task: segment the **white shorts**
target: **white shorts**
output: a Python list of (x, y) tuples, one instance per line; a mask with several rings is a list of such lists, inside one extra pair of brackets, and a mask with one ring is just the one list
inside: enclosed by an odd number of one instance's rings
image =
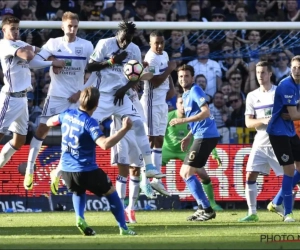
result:
[(67, 110), (68, 109), (74, 109), (78, 108), (78, 102), (76, 103), (70, 103), (68, 100), (68, 98), (62, 97), (51, 96), (47, 96), (45, 100), (44, 106), (43, 109), (40, 120), (40, 123), (46, 124), (46, 123), (50, 116), (51, 117), (57, 114), (59, 114)]
[[(111, 165), (120, 164), (137, 167), (143, 167), (143, 158), (139, 148), (137, 144), (135, 134), (133, 130), (131, 128), (126, 134), (115, 146), (111, 148)], [(113, 121), (111, 124), (111, 135), (115, 134), (121, 127), (121, 119), (118, 117), (113, 117)]]
[(146, 102), (141, 102), (143, 107), (144, 113), (146, 120), (145, 126), (146, 134), (149, 136), (164, 136), (166, 131), (168, 119), (168, 107), (167, 103), (159, 105), (152, 106), (148, 106)]
[(135, 107), (127, 95), (125, 95), (123, 101), (123, 105), (119, 106), (118, 104), (114, 106), (114, 95), (111, 93), (104, 93), (100, 92), (100, 96), (98, 106), (96, 110), (94, 112), (92, 116), (95, 119), (99, 122), (101, 122), (107, 118), (113, 115), (121, 118), (123, 116), (129, 116), (132, 121), (137, 120), (137, 119), (141, 120), (141, 118), (137, 111)]
[(22, 135), (27, 135), (28, 129), (29, 114), (28, 113), (28, 103), (27, 96), (19, 98), (9, 96), (1, 92), (0, 95), (0, 133), (4, 134), (8, 131)]
[(271, 167), (272, 168), (276, 176), (280, 176), (283, 175), (283, 167), (279, 165), (278, 161), (271, 146), (265, 146), (267, 147), (252, 148), (249, 157), (247, 164), (246, 171), (249, 172), (258, 172), (263, 175), (269, 175), (270, 171)]

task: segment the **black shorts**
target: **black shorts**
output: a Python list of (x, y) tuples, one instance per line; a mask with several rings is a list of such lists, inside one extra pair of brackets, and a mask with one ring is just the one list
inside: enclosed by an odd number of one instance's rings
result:
[(68, 172), (62, 171), (62, 177), (69, 191), (73, 192), (79, 195), (85, 193), (86, 191), (87, 190), (93, 193), (98, 196), (101, 196), (109, 191), (112, 186), (112, 182), (111, 181), (107, 175), (102, 169), (98, 168), (98, 169), (90, 171), (84, 172)]
[(216, 146), (219, 140), (219, 137), (215, 138), (211, 138), (195, 139), (191, 147), (184, 160), (184, 164), (193, 167), (197, 168), (201, 168), (205, 166), (208, 159), (212, 151)]
[(285, 136), (281, 136), (269, 135), (269, 138), (275, 154), (278, 161), (280, 165), (284, 166), (287, 165), (294, 164), (295, 161), (300, 161), (300, 140), (298, 136), (296, 135), (292, 137)]

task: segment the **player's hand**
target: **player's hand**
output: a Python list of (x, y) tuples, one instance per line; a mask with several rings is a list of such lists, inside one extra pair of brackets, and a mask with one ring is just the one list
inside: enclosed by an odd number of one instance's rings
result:
[(169, 122), (170, 126), (175, 126), (175, 125), (184, 123), (184, 118), (174, 118)]
[(269, 121), (270, 121), (271, 117), (263, 119), (263, 123), (264, 125), (268, 125)]
[(144, 68), (148, 67), (149, 65), (149, 63), (145, 61), (143, 61), (142, 64)]
[(126, 93), (127, 89), (123, 87), (119, 88), (121, 89), (118, 89), (114, 95), (115, 96), (114, 101), (114, 105), (118, 105), (117, 104), (120, 106), (123, 105), (123, 100)]
[(112, 58), (115, 64), (122, 64), (123, 60), (125, 60), (128, 54), (126, 51), (122, 51), (120, 54), (118, 50), (116, 53), (116, 54), (113, 55)]
[(74, 94), (70, 97), (69, 96), (68, 100), (70, 103), (75, 103), (79, 100), (80, 94), (81, 93), (79, 90), (78, 92)]
[(287, 120), (291, 120), (291, 118), (289, 114), (290, 113), (282, 113), (281, 115), (282, 119)]
[(168, 68), (172, 69), (170, 70), (175, 70), (177, 66), (177, 65), (176, 61), (169, 61), (168, 64)]
[(185, 137), (180, 141), (181, 143), (181, 149), (183, 152), (187, 151), (188, 147), (190, 143), (191, 137), (187, 136)]
[(122, 128), (126, 130), (130, 130), (131, 129), (133, 124), (131, 119), (128, 117), (124, 117), (122, 120)]
[(52, 66), (55, 67), (61, 68), (65, 67), (66, 64), (64, 60), (60, 60), (54, 59), (52, 62)]

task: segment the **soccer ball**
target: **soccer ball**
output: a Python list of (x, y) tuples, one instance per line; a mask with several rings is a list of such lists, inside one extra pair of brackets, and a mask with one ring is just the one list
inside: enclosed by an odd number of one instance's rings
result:
[(135, 60), (130, 60), (124, 65), (123, 72), (126, 78), (130, 81), (138, 81), (142, 74), (144, 69), (143, 65), (139, 62)]

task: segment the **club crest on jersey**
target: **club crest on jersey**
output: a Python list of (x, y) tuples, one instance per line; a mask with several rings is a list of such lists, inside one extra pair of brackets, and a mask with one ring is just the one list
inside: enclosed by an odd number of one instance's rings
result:
[(75, 47), (75, 54), (79, 56), (80, 54), (81, 56), (83, 52), (83, 48), (81, 47)]

